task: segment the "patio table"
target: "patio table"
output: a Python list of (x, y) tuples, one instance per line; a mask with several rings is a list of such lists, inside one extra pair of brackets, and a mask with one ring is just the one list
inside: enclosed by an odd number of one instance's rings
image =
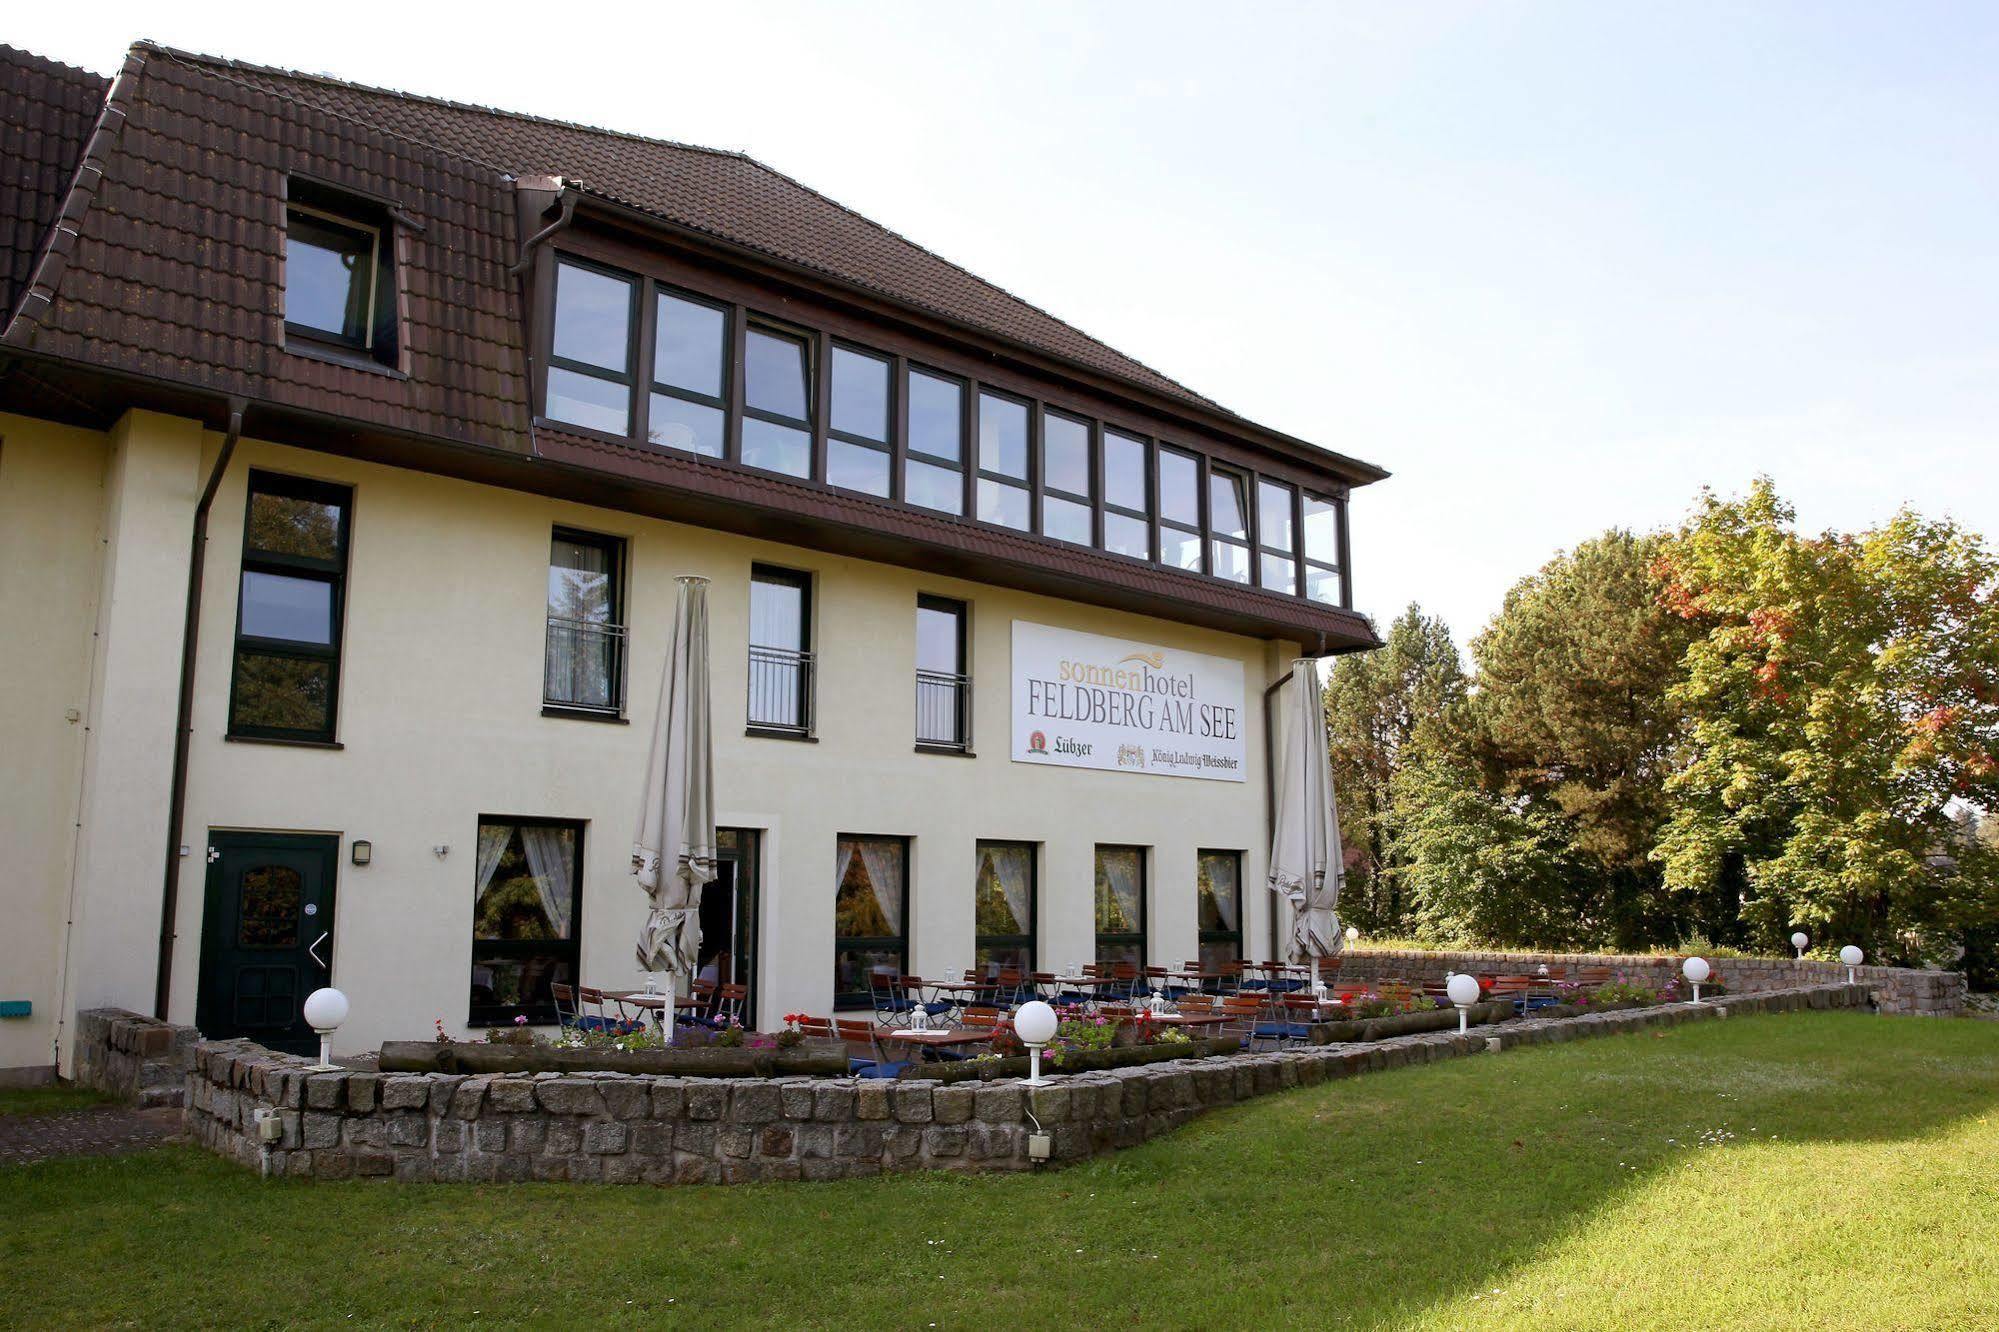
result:
[[(663, 1010), (665, 997), (663, 993), (647, 993), (643, 991), (604, 991), (605, 997), (650, 1010)], [(675, 1004), (677, 1009), (700, 1007), (702, 1000), (692, 995), (676, 995)]]
[(918, 1049), (936, 1050), (960, 1045), (989, 1044), (997, 1033), (992, 1029), (961, 1029), (929, 1030), (892, 1029), (876, 1032), (876, 1039), (882, 1042), (894, 1042)]
[(1151, 1019), (1163, 1025), (1180, 1027), (1220, 1026), (1235, 1020), (1232, 1015), (1225, 1013), (1174, 1013), (1155, 1016)]

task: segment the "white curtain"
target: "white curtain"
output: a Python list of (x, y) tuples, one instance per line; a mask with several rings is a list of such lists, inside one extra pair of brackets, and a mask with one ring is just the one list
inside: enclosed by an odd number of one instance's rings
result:
[(1233, 931), (1238, 928), (1240, 889), (1240, 863), (1232, 856), (1218, 861), (1210, 871), (1211, 898), (1225, 930)]
[(503, 857), (514, 830), (509, 824), (481, 824), (479, 828), (476, 856), (475, 905), (480, 902)]
[(549, 573), (548, 611), (550, 619), (545, 648), (545, 695), (553, 699), (591, 706), (611, 705), (611, 637), (593, 626), (610, 624), (610, 552), (602, 547), (557, 539), (553, 542)]
[(1105, 918), (1099, 924), (1103, 933), (1141, 933), (1146, 929), (1141, 910), (1142, 896), (1142, 856), (1120, 852), (1100, 855), (1100, 870), (1105, 879), (1116, 918)]
[[(860, 857), (876, 901), (891, 935), (901, 935), (903, 928), (902, 890), (903, 886), (903, 849), (898, 843), (869, 839), (857, 839), (851, 843), (852, 854)], [(846, 876), (843, 866), (842, 879)]]
[(573, 833), (570, 829), (541, 825), (524, 825), (521, 829), (523, 847), (532, 872), (544, 911), (557, 938), (568, 939), (570, 932), (573, 891)]
[(1031, 908), (1031, 849), (1024, 847), (987, 847), (984, 852), (984, 858), (1001, 890), (1016, 925), (1015, 933), (1032, 933)]

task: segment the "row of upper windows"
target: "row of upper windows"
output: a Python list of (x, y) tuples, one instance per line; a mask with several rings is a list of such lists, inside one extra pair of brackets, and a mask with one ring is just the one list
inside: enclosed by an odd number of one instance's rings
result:
[[(565, 256), (557, 262), (544, 409), (548, 419), (833, 486), (1195, 572), (1339, 605), (1347, 603), (1341, 556), (1344, 501), (1210, 461), (1207, 456), (846, 342), (821, 340), (746, 312), (739, 330), (732, 308), (628, 274)], [(649, 335), (653, 364), (642, 372), (639, 349)]]

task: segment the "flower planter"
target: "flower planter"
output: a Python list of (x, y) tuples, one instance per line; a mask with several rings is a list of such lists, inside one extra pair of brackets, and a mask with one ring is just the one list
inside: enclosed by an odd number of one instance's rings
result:
[[(1310, 1042), (1315, 1045), (1383, 1040), (1391, 1037), (1455, 1029), (1458, 1024), (1457, 1008), (1450, 1008), (1373, 1018), (1317, 1023), (1310, 1026)], [(1469, 1023), (1476, 1025), (1498, 1021), (1513, 1015), (1513, 1005), (1508, 999), (1472, 1004), (1468, 1010)]]
[[(1044, 1057), (1043, 1074), (1066, 1074), (1097, 1071), (1174, 1060), (1238, 1053), (1241, 1044), (1234, 1038), (1195, 1038), (1188, 1042), (1122, 1047), (1072, 1053), (1064, 1057), (1061, 1067), (1052, 1067)], [(977, 1062), (971, 1060), (913, 1064), (902, 1072), (901, 1078), (953, 1083), (970, 1080), (988, 1080), (1029, 1076), (1031, 1063), (1027, 1056), (1017, 1056)]]
[(803, 1074), (829, 1076), (847, 1074), (849, 1061), (843, 1043), (816, 1037), (788, 1050), (712, 1046), (695, 1048), (631, 1051), (558, 1048), (473, 1043), (387, 1042), (380, 1051), (380, 1071), (456, 1074), (613, 1072), (630, 1074), (717, 1077), (765, 1077)]

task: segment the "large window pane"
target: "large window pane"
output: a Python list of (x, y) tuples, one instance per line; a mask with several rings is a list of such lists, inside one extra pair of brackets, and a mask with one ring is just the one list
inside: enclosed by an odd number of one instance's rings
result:
[(1107, 428), (1104, 433), (1104, 498), (1106, 503), (1146, 513), (1151, 509), (1147, 493), (1146, 445), (1143, 441)]
[(1150, 558), (1150, 538), (1149, 523), (1120, 513), (1106, 511), (1104, 518), (1103, 548), (1108, 551), (1144, 559)]
[(901, 838), (842, 835), (836, 840), (835, 957), (835, 1007), (844, 1008), (865, 1007), (869, 1002), (871, 975), (902, 973), (906, 954), (907, 846)]
[(1334, 566), (1339, 564), (1339, 551), (1338, 508), (1332, 501), (1317, 498), (1307, 494), (1304, 499), (1304, 535), (1305, 555), (1309, 561)]
[(1146, 923), (1144, 851), (1136, 847), (1099, 846), (1096, 850), (1095, 881), (1095, 936), (1097, 961), (1101, 964), (1143, 966)]
[(609, 623), (613, 618), (612, 555), (608, 544), (601, 541), (585, 542), (558, 534), (552, 538), (548, 590), (548, 614), (593, 623)]
[(658, 300), (654, 376), (658, 383), (716, 398), (723, 396), (727, 313), (717, 308), (661, 293)]
[(1086, 423), (1052, 413), (1044, 414), (1043, 467), (1043, 486), (1087, 498), (1092, 494), (1090, 471), (1090, 428)]
[(1210, 470), (1210, 521), (1212, 532), (1216, 535), (1246, 540), (1248, 535), (1242, 478), (1226, 472)]
[(979, 397), (979, 468), (1025, 481), (1028, 471), (1028, 409), (1024, 404), (982, 392)]
[(232, 683), (231, 730), (239, 733), (290, 732), (315, 735), (331, 733), (333, 663), (326, 659), (272, 655), (238, 647)]
[(1293, 552), (1292, 501), (1295, 493), (1291, 487), (1261, 480), (1258, 486), (1259, 542), (1263, 547), (1286, 552)]
[(1291, 558), (1263, 553), (1260, 560), (1260, 582), (1265, 588), (1294, 594), (1296, 587), (1296, 564)]
[(500, 819), (482, 816), (472, 862), (474, 909), (469, 1007), (471, 1022), (500, 1024), (524, 1015), (530, 1022), (547, 1023), (556, 1020), (552, 984), (576, 984), (581, 888), (581, 825), (567, 823)]
[(1193, 457), (1163, 448), (1159, 455), (1161, 506), (1160, 515), (1163, 519), (1193, 528), (1199, 528), (1199, 464)]
[(831, 429), (885, 443), (889, 436), (889, 362), (836, 345), (831, 353)]
[(265, 554), (297, 556), (320, 561), (338, 561), (341, 557), (340, 506), (334, 503), (279, 494), (253, 493), (250, 498), (245, 535), (246, 550)]
[(749, 725), (802, 734), (811, 730), (811, 685), (809, 577), (802, 573), (757, 566), (752, 574), (747, 682), (747, 717)]
[(286, 322), (359, 346), (367, 342), (371, 320), (369, 303), (376, 279), (377, 233), (294, 208), (287, 215), (284, 309)]
[(1066, 541), (1086, 545), (1090, 544), (1093, 538), (1091, 509), (1086, 505), (1044, 495), (1042, 503), (1042, 522), (1044, 534)]
[(551, 367), (548, 374), (547, 414), (552, 419), (620, 435), (630, 432), (631, 391), (628, 386), (557, 367)]
[(775, 424), (755, 417), (745, 417), (742, 424), (743, 432), (742, 461), (751, 466), (800, 478), (810, 477), (810, 436), (803, 430)]
[(1030, 509), (1029, 494), (1027, 489), (981, 477), (977, 483), (978, 515), (981, 520), (1025, 531), (1030, 528)]
[(726, 418), (724, 412), (717, 408), (657, 392), (651, 395), (647, 437), (651, 443), (710, 457), (724, 457), (726, 449)]
[(918, 670), (955, 675), (963, 673), (962, 648), (963, 603), (927, 599), (918, 605), (916, 632), (916, 666)]
[(885, 451), (854, 444), (837, 438), (829, 438), (826, 481), (830, 485), (887, 498), (890, 490), (891, 459)]
[(621, 544), (618, 539), (556, 530), (551, 541), (544, 675), (544, 704), (613, 711), (623, 705), (623, 629), (618, 604), (618, 554)]
[(1199, 854), (1197, 868), (1197, 903), (1198, 929), (1205, 933), (1238, 931), (1241, 896), (1240, 872), (1241, 860), (1237, 853), (1203, 852)]
[(333, 636), (333, 585), (322, 579), (293, 577), (270, 573), (244, 571), (241, 586), (241, 633), (247, 636), (316, 644), (331, 644)]
[(805, 613), (807, 592), (803, 580), (779, 579), (758, 574), (752, 580), (750, 616), (750, 640), (751, 645), (790, 651), (804, 651), (807, 640)]
[(957, 471), (910, 459), (907, 463), (905, 482), (905, 498), (910, 503), (953, 514), (961, 514), (963, 506), (963, 475)]
[(745, 401), (748, 407), (801, 421), (808, 419), (807, 348), (803, 340), (759, 329), (750, 329), (747, 334), (745, 351), (746, 361)]
[(635, 295), (632, 281), (568, 263), (560, 263), (557, 271), (553, 353), (558, 357), (626, 375), (630, 368), (631, 312)]
[(1312, 600), (1331, 605), (1341, 605), (1342, 591), (1339, 572), (1308, 565), (1306, 569), (1306, 595)]
[(1201, 568), (1202, 539), (1197, 532), (1189, 532), (1170, 527), (1162, 526), (1160, 533), (1161, 545), (1161, 562), (1172, 567), (1198, 572)]
[(1212, 560), (1212, 573), (1218, 577), (1245, 584), (1250, 581), (1250, 561), (1249, 552), (1245, 546), (1214, 539), (1210, 544)]
[[(909, 447), (912, 451), (959, 463), (962, 458), (964, 385), (912, 369), (909, 374)], [(957, 512), (959, 506), (953, 506), (950, 511)]]
[(1035, 847), (1030, 843), (981, 841), (976, 845), (975, 904), (976, 962), (985, 974), (996, 977), (1003, 969), (1025, 974), (1031, 971), (1035, 930)]

